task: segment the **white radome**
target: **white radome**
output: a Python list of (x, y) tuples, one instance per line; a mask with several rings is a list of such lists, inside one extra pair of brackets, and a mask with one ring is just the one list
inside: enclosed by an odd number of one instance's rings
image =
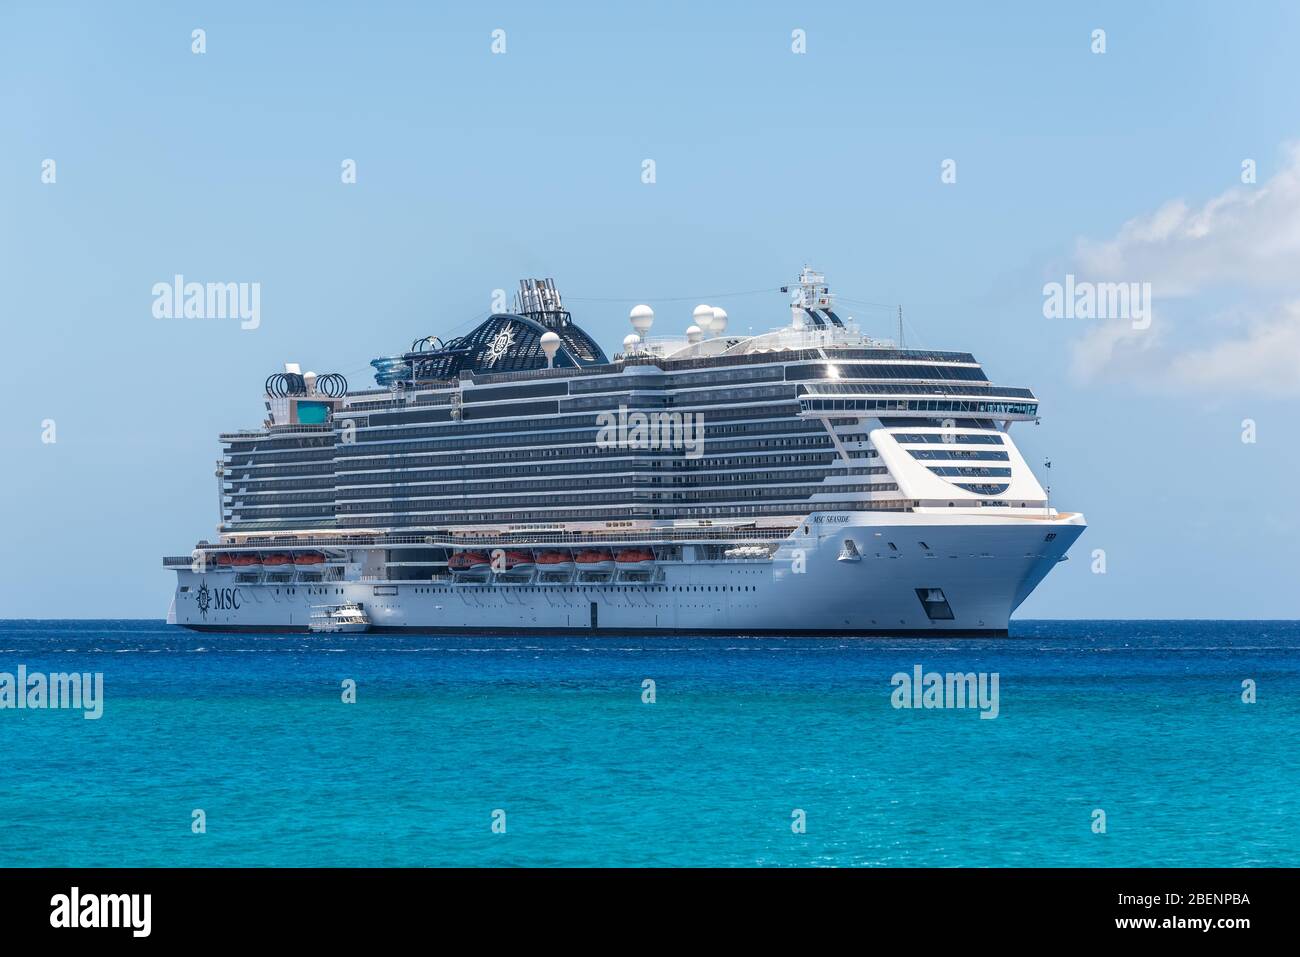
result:
[(694, 325), (698, 326), (703, 332), (707, 332), (712, 326), (714, 317), (714, 312), (712, 307), (705, 304), (701, 304), (694, 308), (692, 316)]
[(699, 342), (702, 337), (702, 331), (698, 325), (692, 325), (686, 330), (686, 334), (688, 342), (693, 344)]
[(714, 334), (720, 336), (725, 333), (728, 322), (728, 315), (725, 309), (718, 307), (714, 307), (712, 311), (712, 330)]
[(654, 320), (654, 310), (646, 304), (638, 304), (630, 312), (630, 321), (637, 334), (643, 338), (650, 329)]
[(626, 336), (623, 341), (624, 353), (634, 353), (641, 340), (639, 336), (633, 333)]
[(560, 346), (561, 342), (560, 337), (553, 331), (548, 331), (540, 337), (540, 345), (547, 358), (548, 366), (552, 365), (556, 354)]

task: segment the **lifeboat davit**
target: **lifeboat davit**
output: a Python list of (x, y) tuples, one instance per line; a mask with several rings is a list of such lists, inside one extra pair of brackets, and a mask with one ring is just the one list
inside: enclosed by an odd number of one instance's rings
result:
[(311, 566), (323, 564), (325, 561), (325, 556), (318, 552), (304, 552), (294, 556), (292, 560), (293, 564), (297, 566)]
[(619, 551), (616, 558), (617, 564), (621, 567), (648, 567), (654, 564), (655, 558), (652, 549), (639, 547), (623, 549)]
[(535, 561), (542, 571), (571, 571), (574, 565), (573, 559), (568, 552), (557, 550), (547, 550), (540, 553)]
[(611, 571), (615, 566), (612, 555), (608, 550), (600, 549), (586, 549), (579, 552), (575, 559), (579, 571)]

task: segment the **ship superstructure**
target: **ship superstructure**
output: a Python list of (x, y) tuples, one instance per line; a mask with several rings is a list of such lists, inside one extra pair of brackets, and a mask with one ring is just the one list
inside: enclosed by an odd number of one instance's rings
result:
[(612, 359), (574, 322), (551, 279), (522, 281), (513, 312), (492, 314), (465, 337), (418, 339), (406, 353), (372, 361), (378, 388), (351, 392), (340, 376), (305, 373), (292, 363), (266, 381), (263, 428), (223, 434), (219, 539), (163, 561), (179, 575), (172, 617), (179, 625), (217, 630), (308, 630), (312, 607), (349, 603), (364, 609), (372, 630), (856, 634), (1005, 632), (1010, 615), (1083, 531), (1082, 515), (1057, 511), (1009, 436), (1013, 423), (1037, 420), (1039, 404), (1030, 389), (994, 385), (970, 353), (911, 350), (866, 335), (851, 318), (841, 318), (823, 276), (806, 267), (791, 287), (789, 323), (769, 333), (735, 335), (724, 309), (701, 304), (681, 336), (653, 336), (654, 310), (643, 304), (630, 311), (632, 330)]

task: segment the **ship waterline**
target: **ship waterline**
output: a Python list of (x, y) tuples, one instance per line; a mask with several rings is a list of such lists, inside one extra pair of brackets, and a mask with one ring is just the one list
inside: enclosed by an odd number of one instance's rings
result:
[(728, 336), (724, 310), (699, 305), (684, 337), (649, 337), (654, 311), (643, 305), (632, 310), (633, 331), (612, 361), (574, 324), (551, 280), (525, 280), (514, 313), (493, 315), (465, 338), (417, 340), (407, 354), (373, 361), (380, 389), (350, 393), (341, 376), (304, 373), (292, 364), (267, 380), (263, 429), (222, 434), (220, 538), (163, 562), (178, 575), (170, 621), (193, 629), (221, 631), (308, 631), (314, 607), (348, 605), (362, 609), (371, 631), (857, 635), (1005, 633), (1011, 615), (1084, 531), (1082, 515), (1056, 510), (1009, 435), (1013, 422), (1037, 420), (1037, 401), (1030, 390), (992, 385), (969, 353), (908, 350), (868, 336), (837, 314), (824, 279), (806, 268), (793, 290), (789, 325), (762, 335)]

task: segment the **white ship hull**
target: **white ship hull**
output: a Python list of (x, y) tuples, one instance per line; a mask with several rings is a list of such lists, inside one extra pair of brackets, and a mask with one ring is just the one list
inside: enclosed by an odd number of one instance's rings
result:
[(313, 607), (325, 602), (359, 602), (371, 622), (371, 631), (461, 634), (492, 633), (878, 635), (916, 634), (987, 635), (1005, 634), (1011, 614), (1063, 556), (1085, 527), (1081, 515), (1033, 514), (814, 513), (766, 559), (693, 560), (690, 548), (681, 562), (658, 562), (646, 582), (541, 581), (539, 575), (517, 579), (386, 581), (363, 575), (364, 561), (346, 566), (341, 580), (312, 583), (242, 582), (227, 572), (178, 570), (175, 623), (194, 629), (216, 631), (307, 632)]

